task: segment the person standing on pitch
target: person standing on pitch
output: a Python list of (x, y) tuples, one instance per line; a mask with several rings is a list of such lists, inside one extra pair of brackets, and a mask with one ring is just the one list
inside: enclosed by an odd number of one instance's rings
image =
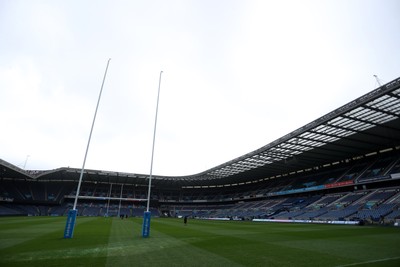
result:
[(187, 216), (184, 216), (184, 224), (186, 227), (187, 223)]

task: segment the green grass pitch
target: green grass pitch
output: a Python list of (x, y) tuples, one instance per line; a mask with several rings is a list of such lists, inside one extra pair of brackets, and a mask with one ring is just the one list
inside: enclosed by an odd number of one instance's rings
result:
[(0, 266), (122, 266), (189, 266), (307, 266), (400, 266), (400, 228), (363, 226), (294, 224), (220, 221), (189, 220), (187, 227), (181, 219), (152, 218), (150, 238), (141, 238), (142, 218), (130, 218), (122, 220), (118, 218), (78, 217), (73, 239), (63, 239), (63, 233), (67, 217), (0, 217)]

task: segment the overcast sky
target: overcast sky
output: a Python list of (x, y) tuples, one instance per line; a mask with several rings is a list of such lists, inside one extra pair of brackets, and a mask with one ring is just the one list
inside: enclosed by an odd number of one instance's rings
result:
[(107, 61), (111, 58), (85, 168), (149, 174), (159, 74), (163, 70), (153, 170), (156, 175), (189, 175), (201, 172), (259, 148), (378, 87), (373, 75), (377, 75), (384, 83), (400, 77), (400, 0), (272, 1), (199, 0), (195, 1), (70, 1), (37, 1), (0, 0), (0, 158), (20, 167), (32, 170), (46, 170), (65, 167), (81, 168), (99, 92)]

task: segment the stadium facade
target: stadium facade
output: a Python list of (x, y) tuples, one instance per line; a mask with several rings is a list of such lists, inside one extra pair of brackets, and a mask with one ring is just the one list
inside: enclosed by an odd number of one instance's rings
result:
[[(161, 216), (191, 216), (201, 218), (284, 219), (321, 220), (366, 220), (380, 222), (393, 222), (400, 218), (400, 78), (398, 78), (256, 150), (198, 174), (186, 176), (152, 176), (151, 205), (153, 214)], [(0, 159), (0, 216), (11, 215), (65, 215), (73, 204), (81, 169), (61, 168), (46, 171), (24, 170)], [(142, 216), (147, 198), (148, 174), (127, 173), (85, 169), (78, 207), (79, 215), (98, 216), (124, 214), (130, 216)]]

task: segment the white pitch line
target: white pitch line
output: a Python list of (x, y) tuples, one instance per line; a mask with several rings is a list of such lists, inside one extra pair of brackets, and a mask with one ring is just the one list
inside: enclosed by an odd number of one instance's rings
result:
[(380, 262), (391, 260), (393, 260), (400, 259), (400, 257), (395, 257), (391, 258), (387, 258), (375, 260), (367, 261), (363, 262), (359, 262), (350, 264), (341, 265), (335, 266), (338, 267), (342, 267), (355, 266), (365, 264)]

